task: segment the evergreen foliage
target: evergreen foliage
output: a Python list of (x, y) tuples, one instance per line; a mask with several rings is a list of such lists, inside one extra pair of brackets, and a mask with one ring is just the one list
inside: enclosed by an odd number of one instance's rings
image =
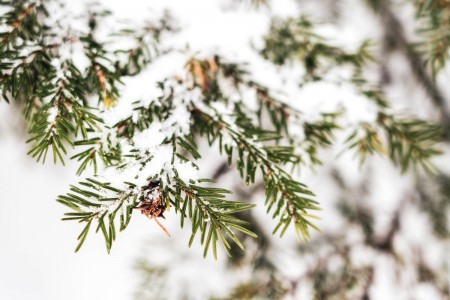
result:
[[(79, 163), (78, 174), (88, 171), (96, 174), (70, 187), (70, 192), (57, 198), (70, 209), (63, 220), (73, 220), (83, 224), (76, 251), (82, 246), (91, 228), (104, 236), (106, 247), (109, 252), (118, 230), (124, 230), (137, 210), (156, 222), (168, 233), (159, 220), (165, 211), (172, 209), (179, 215), (181, 227), (188, 218), (192, 226), (190, 245), (198, 234), (206, 255), (210, 251), (217, 257), (217, 242), (221, 243), (230, 255), (231, 249), (230, 240), (243, 249), (238, 232), (256, 238), (247, 222), (235, 215), (254, 207), (248, 203), (228, 200), (228, 190), (212, 186), (212, 179), (202, 179), (196, 162), (203, 154), (198, 145), (198, 140), (204, 140), (219, 153), (227, 157), (229, 166), (237, 169), (246, 185), (255, 184), (260, 176), (264, 184), (267, 210), (278, 222), (274, 230), (282, 235), (293, 226), (299, 239), (309, 239), (311, 228), (319, 230), (313, 222), (320, 207), (311, 190), (289, 171), (320, 164), (319, 149), (340, 145), (344, 151), (357, 151), (363, 163), (366, 156), (376, 153), (386, 155), (404, 171), (416, 166), (432, 172), (432, 158), (440, 153), (438, 146), (442, 133), (438, 125), (393, 111), (381, 88), (364, 77), (364, 68), (374, 62), (368, 41), (353, 53), (331, 44), (315, 32), (315, 24), (307, 18), (274, 21), (260, 54), (277, 65), (298, 62), (307, 70), (299, 82), (303, 85), (322, 80), (334, 69), (349, 68), (351, 75), (342, 78), (342, 83), (351, 86), (366, 100), (374, 104), (376, 118), (372, 121), (357, 122), (344, 127), (345, 111), (321, 113), (315, 120), (307, 120), (301, 111), (279, 99), (271, 89), (259, 83), (239, 64), (218, 56), (204, 58), (192, 57), (186, 61), (183, 75), (161, 79), (155, 96), (148, 99), (136, 99), (128, 115), (122, 116), (111, 124), (104, 119), (120, 104), (125, 77), (139, 75), (159, 54), (158, 44), (162, 33), (176, 30), (167, 15), (156, 24), (109, 33), (109, 42), (96, 37), (96, 27), (107, 14), (91, 15), (86, 31), (66, 31), (48, 25), (47, 1), (1, 1), (8, 12), (0, 16), (0, 55), (1, 96), (8, 102), (21, 102), (29, 128), (30, 155), (38, 161), (45, 161), (50, 150), (55, 163), (64, 162), (72, 147), (76, 153), (70, 157)], [(83, 58), (89, 63), (82, 69), (75, 61), (75, 51), (67, 51), (67, 45), (81, 45)], [(124, 37), (131, 38), (137, 46), (123, 49), (110, 47), (110, 42)], [(429, 63), (436, 72), (443, 66), (442, 55), (433, 49)], [(249, 90), (257, 104), (253, 106), (243, 99), (242, 90)], [(418, 5), (420, 17), (435, 6)], [(338, 133), (347, 134), (346, 141), (336, 138)]]
[(450, 6), (448, 1), (426, 0), (414, 0), (413, 2), (416, 9), (416, 15), (419, 23), (418, 28), (422, 41), (418, 42), (417, 46), (419, 51), (423, 53), (426, 63), (431, 70), (434, 78), (445, 67), (449, 58), (450, 40), (449, 30), (448, 29), (450, 25)]

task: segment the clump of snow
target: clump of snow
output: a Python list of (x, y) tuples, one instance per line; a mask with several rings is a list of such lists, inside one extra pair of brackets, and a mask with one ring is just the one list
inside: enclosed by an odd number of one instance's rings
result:
[[(127, 181), (139, 186), (145, 186), (150, 178), (157, 178), (165, 185), (171, 185), (174, 177), (178, 174), (179, 178), (187, 182), (198, 180), (199, 176), (198, 171), (195, 166), (176, 157), (172, 145), (168, 143), (173, 137), (182, 137), (190, 134), (192, 118), (189, 108), (192, 104), (201, 102), (202, 94), (198, 88), (192, 88), (189, 83), (190, 82), (185, 69), (177, 78), (185, 78), (181, 81), (173, 79), (160, 79), (164, 86), (155, 90), (150, 89), (150, 95), (145, 96), (145, 88), (143, 93), (143, 97), (137, 104), (159, 104), (159, 98), (167, 98), (170, 94), (173, 104), (173, 108), (168, 117), (161, 121), (154, 120), (148, 128), (135, 133), (132, 140), (120, 139), (121, 145), (127, 145), (127, 150), (123, 146), (124, 156), (123, 167), (117, 170), (110, 168), (103, 175), (125, 189), (123, 182)], [(116, 123), (131, 116), (133, 122), (137, 122), (140, 116), (133, 108), (133, 95), (129, 94), (110, 110), (102, 113), (106, 124), (111, 126)], [(153, 100), (141, 100), (150, 98)]]
[(168, 136), (165, 132), (162, 131), (163, 127), (161, 123), (154, 123), (148, 128), (140, 132), (135, 133), (134, 138), (134, 145), (138, 150), (143, 151), (147, 151), (152, 149), (161, 145)]
[(254, 112), (258, 110), (259, 106), (259, 102), (257, 98), (257, 93), (256, 88), (243, 86), (242, 85), (241, 90), (242, 100), (245, 104), (247, 108)]
[(193, 181), (197, 181), (200, 177), (199, 171), (197, 167), (196, 167), (190, 162), (185, 162), (178, 159), (176, 159), (174, 163), (174, 166), (178, 173), (179, 178), (185, 182)]
[(112, 127), (120, 121), (125, 119), (133, 115), (133, 108), (132, 102), (125, 99), (124, 100), (120, 99), (116, 104), (108, 109), (105, 109), (102, 114), (102, 117), (106, 126)]
[(52, 58), (51, 64), (55, 70), (56, 71), (56, 75), (54, 79), (52, 81), (53, 84), (55, 84), (60, 80), (65, 80), (66, 78), (64, 70), (62, 64), (61, 59), (55, 58), (53, 60)]
[(55, 122), (58, 115), (58, 111), (57, 107), (50, 107), (48, 111), (47, 122), (53, 125)]
[(288, 126), (290, 134), (296, 141), (300, 143), (304, 141), (305, 139), (304, 125), (305, 121), (300, 119), (297, 115), (293, 115), (288, 118)]

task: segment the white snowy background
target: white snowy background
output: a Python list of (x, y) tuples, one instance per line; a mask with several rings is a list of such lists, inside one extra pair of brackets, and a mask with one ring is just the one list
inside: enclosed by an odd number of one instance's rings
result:
[[(168, 261), (180, 261), (180, 266), (172, 270), (170, 279), (171, 295), (175, 300), (182, 291), (195, 294), (202, 300), (212, 291), (216, 295), (222, 294), (239, 279), (224, 273), (224, 254), (217, 263), (210, 257), (204, 260), (199, 246), (187, 249), (189, 230), (179, 230), (177, 220), (169, 217), (165, 224), (172, 235), (169, 247), (166, 237), (156, 224), (136, 214), (127, 230), (119, 235), (110, 254), (106, 254), (102, 237), (91, 234), (80, 253), (73, 253), (80, 227), (75, 223), (61, 222), (64, 208), (54, 200), (57, 195), (65, 193), (70, 185), (79, 180), (75, 175), (77, 166), (69, 161), (67, 166), (36, 163), (26, 155), (28, 147), (25, 143), (26, 137), (19, 111), (11, 105), (0, 102), (0, 299), (11, 300), (92, 300), (97, 299), (124, 300), (132, 298), (140, 279), (133, 266), (137, 258), (146, 256), (163, 264)], [(298, 16), (302, 11), (319, 18), (327, 14), (311, 9), (313, 1), (275, 0), (270, 9), (257, 10), (234, 3), (230, 0), (164, 0), (140, 1), (103, 0), (100, 4), (112, 10), (115, 17), (137, 22), (160, 15), (165, 8), (171, 11), (183, 31), (162, 41), (164, 47), (189, 48), (188, 54), (179, 53), (158, 60), (140, 76), (125, 81), (123, 101), (149, 96), (150, 88), (156, 81), (180, 71), (189, 54), (197, 54), (204, 57), (217, 52), (232, 60), (248, 62), (253, 76), (260, 82), (272, 87), (288, 100), (292, 97), (305, 100), (294, 105), (311, 114), (318, 110), (334, 109), (338, 104), (355, 103), (353, 91), (325, 84), (316, 84), (300, 91), (295, 82), (296, 72), (278, 70), (260, 58), (252, 48), (261, 44), (261, 36), (267, 32), (272, 16)], [(377, 201), (378, 213), (385, 216), (386, 223), (380, 222), (377, 226), (387, 226), (398, 199), (409, 192), (412, 176), (402, 176), (386, 160), (378, 159), (364, 172), (373, 172), (375, 193), (367, 201)], [(344, 19), (349, 20), (338, 27), (321, 27), (323, 33), (351, 49), (366, 37), (378, 38), (377, 22), (360, 1), (348, 0), (348, 6), (353, 8)], [(326, 168), (319, 169), (314, 172), (305, 172), (302, 177), (317, 194), (322, 207), (320, 226), (324, 231), (339, 227), (331, 212), (332, 203), (326, 201), (333, 197), (332, 184), (323, 180)], [(374, 299), (408, 299), (403, 291), (396, 290), (388, 276), (375, 278)], [(424, 220), (413, 211), (409, 222), (410, 230), (405, 241), (400, 241), (406, 248), (422, 241)], [(355, 185), (359, 182), (362, 170), (358, 168), (356, 160), (350, 155), (342, 157), (337, 163)], [(419, 103), (424, 94), (418, 89), (394, 88), (388, 92), (395, 100), (408, 99), (409, 105)], [(373, 119), (370, 107), (363, 106), (350, 109), (350, 119)], [(294, 279), (305, 267), (291, 262), (280, 256), (278, 260)], [(432, 288), (426, 285), (414, 288), (418, 299), (435, 299)], [(72, 13), (84, 14), (90, 1), (67, 1)], [(412, 83), (402, 61), (392, 61), (398, 68), (403, 87)], [(202, 163), (206, 166), (203, 172), (213, 172), (218, 159), (210, 154)], [(289, 234), (279, 241), (279, 248), (296, 242), (294, 236)], [(429, 255), (431, 259), (444, 254), (430, 244)], [(389, 274), (389, 262), (378, 257), (381, 268)], [(232, 188), (233, 177), (227, 175), (228, 187)], [(406, 104), (399, 100), (396, 105), (403, 110)], [(364, 253), (360, 255), (362, 261), (371, 257)], [(242, 278), (252, 276), (243, 269)], [(425, 107), (421, 112), (426, 115), (429, 108)], [(274, 222), (267, 218), (271, 230)], [(405, 18), (409, 18), (412, 12), (405, 12)], [(449, 162), (443, 156), (441, 165)], [(259, 207), (263, 219), (264, 209)]]

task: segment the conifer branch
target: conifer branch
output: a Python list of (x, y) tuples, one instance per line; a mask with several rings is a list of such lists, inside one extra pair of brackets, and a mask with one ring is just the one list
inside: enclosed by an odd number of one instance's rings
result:
[[(150, 99), (137, 99), (116, 118), (113, 111), (120, 107), (122, 83), (126, 77), (140, 74), (160, 52), (157, 46), (162, 32), (177, 30), (168, 19), (133, 30), (123, 30), (109, 34), (111, 39), (127, 36), (136, 42), (133, 47), (110, 49), (108, 41), (97, 39), (94, 25), (102, 20), (89, 20), (89, 32), (56, 32), (42, 21), (46, 15), (44, 2), (28, 7), (24, 1), (7, 2), (12, 11), (0, 17), (0, 23), (9, 25), (10, 30), (0, 34), (0, 89), (4, 99), (22, 99), (29, 124), (32, 146), (28, 154), (44, 162), (51, 147), (54, 162), (63, 161), (69, 146), (81, 149), (70, 158), (79, 161), (78, 175), (91, 166), (98, 177), (85, 179), (57, 200), (71, 209), (64, 219), (78, 221), (84, 225), (76, 251), (82, 246), (92, 226), (104, 236), (108, 253), (116, 237), (116, 227), (123, 231), (129, 223), (133, 212), (137, 210), (156, 223), (169, 236), (168, 231), (160, 220), (169, 209), (174, 208), (183, 227), (186, 218), (193, 224), (190, 245), (198, 234), (206, 256), (211, 249), (216, 258), (218, 241), (231, 254), (231, 241), (243, 248), (235, 233), (240, 232), (252, 237), (256, 236), (236, 214), (252, 208), (253, 204), (226, 200), (228, 190), (204, 184), (211, 181), (202, 179), (196, 162), (205, 152), (197, 144), (198, 140), (206, 140), (211, 147), (215, 146), (227, 157), (229, 166), (235, 167), (246, 185), (258, 183), (264, 185), (267, 210), (277, 222), (273, 233), (280, 232), (281, 237), (292, 224), (299, 240), (310, 238), (310, 228), (318, 229), (311, 220), (317, 218), (311, 211), (320, 209), (312, 191), (287, 170), (320, 164), (319, 150), (335, 146), (358, 150), (362, 158), (371, 153), (386, 153), (404, 171), (417, 164), (428, 170), (432, 169), (430, 160), (439, 153), (436, 145), (442, 135), (439, 128), (427, 122), (412, 118), (404, 119), (390, 113), (389, 105), (381, 90), (363, 77), (363, 69), (374, 59), (369, 50), (370, 43), (365, 42), (353, 53), (329, 43), (315, 32), (315, 24), (306, 18), (274, 21), (261, 52), (262, 56), (281, 66), (294, 59), (300, 61), (307, 72), (301, 84), (322, 80), (335, 68), (351, 68), (351, 76), (342, 80), (375, 106), (376, 120), (342, 126), (346, 111), (319, 112), (314, 120), (307, 119), (306, 113), (274, 96), (271, 89), (253, 80), (252, 74), (238, 64), (218, 56), (202, 59), (194, 57), (187, 59), (183, 73), (162, 79)], [(78, 67), (71, 51), (67, 51), (67, 44), (82, 46), (84, 58), (89, 62), (87, 67)], [(334, 135), (341, 130), (353, 131), (344, 145), (339, 145)], [(61, 40), (50, 39), (57, 35)]]
[[(385, 41), (395, 48), (401, 50), (407, 59), (413, 73), (420, 84), (423, 85), (431, 100), (436, 107), (442, 119), (441, 122), (444, 128), (450, 128), (450, 113), (447, 108), (445, 98), (435, 82), (435, 78), (437, 74), (443, 67), (443, 56), (448, 55), (448, 50), (444, 50), (446, 46), (442, 47), (442, 42), (433, 43), (433, 35), (437, 32), (444, 32), (448, 30), (448, 26), (441, 26), (439, 21), (440, 9), (434, 10), (439, 6), (438, 1), (428, 1), (414, 0), (416, 7), (419, 20), (429, 18), (430, 25), (426, 25), (426, 28), (419, 30), (425, 41), (415, 45), (408, 41), (404, 32), (403, 26), (391, 9), (385, 0), (369, 1), (369, 3), (372, 7), (380, 16), (385, 32)], [(431, 68), (432, 74), (430, 74), (426, 67), (426, 63)], [(448, 14), (448, 7), (442, 10), (443, 14)], [(435, 45), (440, 50), (433, 54)], [(441, 36), (445, 41), (445, 33)], [(431, 41), (427, 40), (428, 33)]]
[(412, 0), (416, 9), (416, 15), (418, 23), (420, 24), (419, 33), (423, 40), (417, 44), (418, 51), (423, 54), (425, 58), (425, 62), (431, 70), (434, 79), (438, 73), (445, 67), (450, 55), (450, 4), (447, 0), (442, 1), (430, 0)]

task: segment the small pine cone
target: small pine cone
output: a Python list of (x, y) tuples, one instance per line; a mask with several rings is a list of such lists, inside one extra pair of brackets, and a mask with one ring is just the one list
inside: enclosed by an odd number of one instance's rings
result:
[(159, 185), (159, 181), (150, 181), (143, 194), (141, 198), (141, 202), (135, 208), (140, 210), (142, 214), (146, 216), (150, 219), (154, 219), (157, 223), (170, 238), (170, 235), (166, 228), (157, 220), (158, 216), (164, 218), (164, 213), (166, 209), (166, 206), (162, 198), (161, 191)]

